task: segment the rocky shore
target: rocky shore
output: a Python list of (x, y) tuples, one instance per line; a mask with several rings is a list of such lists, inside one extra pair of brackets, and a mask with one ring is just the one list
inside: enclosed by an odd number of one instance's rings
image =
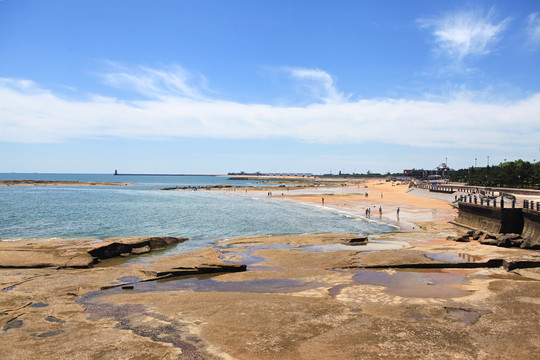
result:
[[(175, 254), (157, 250), (185, 240), (176, 238), (133, 238), (75, 242), (0, 242), (0, 321), (1, 335), (0, 352), (3, 358), (80, 359), (122, 358), (127, 359), (359, 359), (540, 359), (540, 283), (539, 252), (515, 247), (484, 246), (479, 241), (457, 242), (452, 240), (466, 235), (466, 230), (449, 223), (453, 210), (446, 203), (405, 194), (404, 188), (384, 188), (384, 199), (379, 195), (381, 188), (371, 187), (370, 200), (386, 210), (397, 204), (402, 208), (400, 222), (410, 224), (402, 231), (362, 236), (358, 234), (320, 234), (264, 236), (222, 240), (210, 248), (187, 254)], [(351, 197), (338, 195), (325, 197), (326, 204), (353, 210), (368, 205), (362, 193), (361, 204)], [(149, 249), (151, 254), (137, 255), (138, 249)]]
[(64, 181), (32, 180), (0, 180), (0, 186), (125, 186), (130, 185), (129, 183), (117, 182), (91, 182), (69, 181)]

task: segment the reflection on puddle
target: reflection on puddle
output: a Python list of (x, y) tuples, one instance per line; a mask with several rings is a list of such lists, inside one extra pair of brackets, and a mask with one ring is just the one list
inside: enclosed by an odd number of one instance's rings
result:
[(438, 298), (450, 298), (468, 295), (467, 291), (458, 288), (457, 286), (464, 284), (467, 280), (466, 275), (462, 274), (447, 273), (440, 271), (397, 271), (393, 273), (371, 270), (360, 270), (353, 278), (354, 281), (361, 284), (380, 286), (386, 287), (389, 294), (405, 297)]
[(255, 251), (261, 250), (257, 248), (258, 249), (253, 249), (247, 252), (239, 251), (229, 251), (228, 250), (227, 255), (233, 258), (238, 258), (239, 260), (237, 261), (224, 259), (222, 260), (226, 263), (241, 263), (249, 266), (255, 264), (263, 262), (267, 259), (266, 258), (258, 256), (251, 254)]
[(482, 257), (478, 256), (471, 255), (463, 253), (430, 253), (425, 256), (433, 260), (443, 262), (457, 262), (464, 263), (477, 262), (482, 260)]
[(333, 251), (357, 251), (359, 250), (364, 251), (387, 250), (395, 250), (400, 249), (404, 246), (408, 245), (408, 243), (400, 241), (394, 241), (372, 240), (370, 239), (368, 243), (364, 245), (360, 246), (352, 244), (351, 245), (343, 244), (338, 244), (312, 245), (302, 246), (299, 248), (300, 250), (316, 252)]
[(357, 244), (351, 244), (351, 245), (340, 243), (317, 245), (294, 246), (286, 244), (260, 245), (246, 246), (233, 246), (223, 249), (219, 249), (230, 258), (224, 260), (226, 263), (236, 263), (241, 262), (249, 266), (266, 261), (267, 259), (263, 257), (252, 255), (256, 251), (274, 249), (296, 250), (312, 252), (352, 251), (365, 251), (390, 250), (396, 250), (408, 245), (408, 243), (403, 241), (372, 240), (370, 239), (368, 243), (361, 246)]
[(141, 281), (142, 279), (136, 276), (125, 276), (117, 279), (116, 283), (132, 283)]
[[(246, 281), (237, 281), (227, 282), (214, 280), (212, 275), (207, 276), (202, 276), (186, 278), (170, 278), (157, 281), (136, 283), (130, 291), (136, 293), (158, 291), (186, 291), (186, 290), (198, 292), (235, 292), (258, 293), (289, 293), (303, 291), (317, 288), (325, 285), (324, 283), (316, 282), (309, 282), (293, 279), (265, 279)], [(108, 291), (121, 292), (121, 289), (116, 288)]]

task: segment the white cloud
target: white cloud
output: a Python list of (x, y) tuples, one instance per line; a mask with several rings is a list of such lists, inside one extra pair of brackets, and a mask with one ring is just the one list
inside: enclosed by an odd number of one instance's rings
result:
[(317, 100), (321, 100), (326, 103), (340, 103), (346, 101), (348, 97), (337, 90), (334, 80), (331, 75), (324, 71), (319, 69), (293, 68), (288, 67), (283, 69), (294, 78), (300, 81), (302, 85), (309, 89), (312, 94)]
[[(196, 99), (205, 99), (196, 86), (191, 84), (195, 77), (188, 71), (178, 65), (169, 66), (156, 69), (140, 66), (133, 68), (128, 68), (112, 62), (108, 62), (111, 71), (101, 75), (104, 82), (109, 85), (118, 88), (133, 91), (151, 97), (159, 97), (171, 95), (180, 96)], [(201, 83), (207, 80), (201, 77)]]
[(532, 42), (537, 44), (540, 43), (540, 18), (538, 13), (532, 13), (528, 16), (527, 23), (527, 33), (529, 37), (529, 38)]
[(485, 55), (491, 52), (493, 47), (498, 41), (502, 32), (506, 29), (510, 19), (505, 19), (499, 22), (494, 21), (493, 10), (484, 15), (478, 11), (465, 11), (461, 12), (453, 13), (437, 19), (422, 19), (417, 22), (424, 28), (431, 29), (439, 50), (453, 59), (457, 61), (461, 61), (468, 57), (472, 56)]
[[(162, 87), (145, 84), (147, 74), (158, 74), (162, 84), (176, 84), (176, 77), (169, 78), (160, 71), (148, 71), (139, 76), (126, 74), (126, 78), (149, 94), (149, 99), (129, 102), (97, 95), (86, 101), (65, 99), (50, 91), (39, 87), (31, 81), (6, 79), (0, 80), (0, 142), (57, 142), (65, 140), (106, 136), (122, 138), (151, 139), (164, 138), (216, 138), (239, 139), (286, 138), (307, 142), (332, 143), (350, 142), (359, 143), (368, 141), (417, 146), (483, 148), (525, 148), (538, 145), (540, 130), (538, 123), (540, 116), (540, 93), (513, 103), (495, 103), (479, 102), (462, 97), (444, 100), (370, 99), (351, 101), (316, 103), (306, 106), (273, 106), (265, 104), (246, 104), (215, 99), (195, 98), (173, 86), (169, 93)], [(343, 99), (325, 72), (318, 70), (311, 71), (304, 69), (295, 74), (301, 78), (312, 78), (323, 84), (329, 99), (336, 98)], [(155, 86), (157, 96), (151, 96)]]

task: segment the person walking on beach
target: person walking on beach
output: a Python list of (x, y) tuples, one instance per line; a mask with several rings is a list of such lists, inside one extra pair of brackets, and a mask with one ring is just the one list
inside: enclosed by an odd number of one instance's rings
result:
[(379, 209), (380, 216), (382, 216), (382, 206), (380, 206)]
[(397, 211), (397, 215), (399, 218), (400, 209), (398, 206)]
[(324, 197), (322, 197), (322, 205), (324, 205)]

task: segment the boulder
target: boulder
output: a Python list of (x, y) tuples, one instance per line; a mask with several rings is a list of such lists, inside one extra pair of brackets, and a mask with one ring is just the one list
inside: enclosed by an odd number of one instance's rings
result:
[(497, 241), (497, 246), (502, 247), (518, 247), (521, 245), (522, 241), (521, 236), (518, 234), (513, 234), (509, 233), (511, 234), (499, 234), (496, 239)]
[(493, 238), (485, 238), (484, 240), (480, 239), (479, 242), (484, 245), (498, 245), (498, 240), (497, 240)]
[(540, 244), (536, 243), (534, 243), (531, 239), (527, 238), (524, 238), (520, 246), (521, 248), (525, 249), (529, 249), (540, 250)]
[(483, 232), (479, 230), (474, 230), (470, 236), (475, 240), (477, 240), (482, 236)]
[(453, 241), (460, 242), (469, 242), (471, 241), (470, 238), (469, 234), (466, 234), (459, 236)]

